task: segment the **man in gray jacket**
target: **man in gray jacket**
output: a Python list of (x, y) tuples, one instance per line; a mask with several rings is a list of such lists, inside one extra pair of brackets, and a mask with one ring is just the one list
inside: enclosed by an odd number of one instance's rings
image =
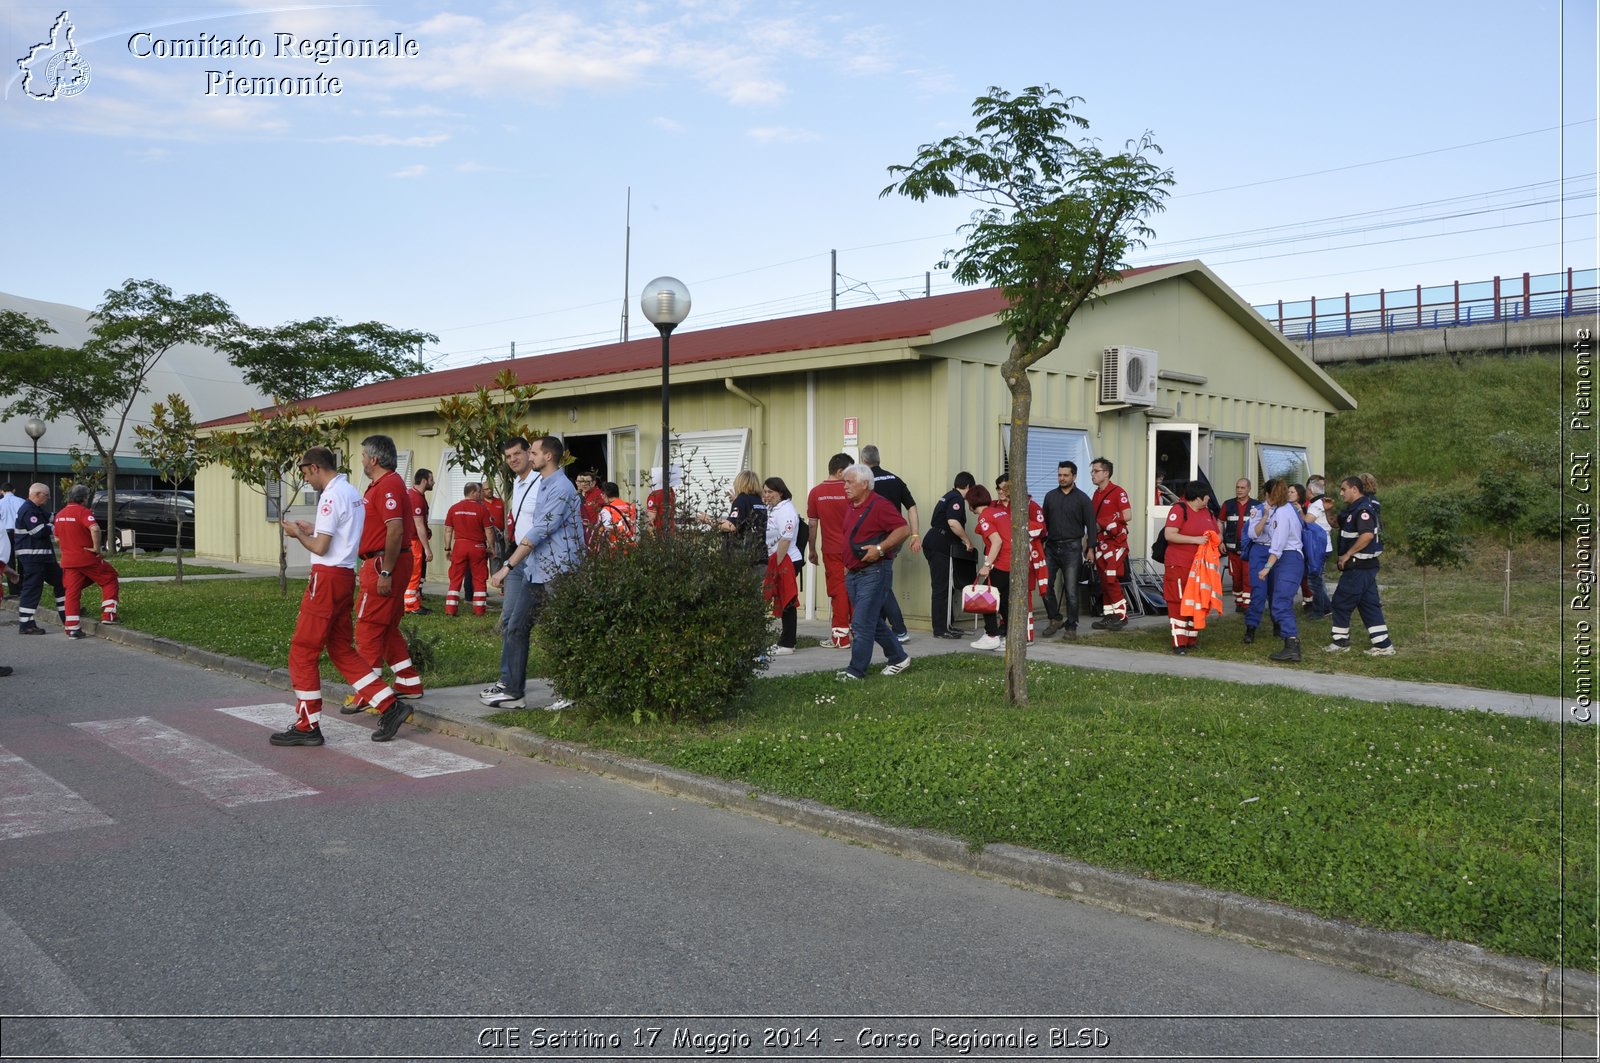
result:
[(500, 681), (481, 692), (480, 701), (494, 708), (523, 709), (531, 630), (544, 606), (551, 583), (582, 561), (583, 539), (579, 499), (572, 481), (561, 471), (565, 445), (555, 436), (543, 436), (529, 446), (521, 439), (513, 440), (504, 448), (514, 472), (519, 471), (510, 459), (517, 456), (513, 450), (524, 451), (538, 480), (525, 504), (530, 513), (518, 519), (515, 546), (506, 563), (489, 578), (489, 586), (498, 589), (504, 586), (506, 595), (502, 616), (502, 653)]

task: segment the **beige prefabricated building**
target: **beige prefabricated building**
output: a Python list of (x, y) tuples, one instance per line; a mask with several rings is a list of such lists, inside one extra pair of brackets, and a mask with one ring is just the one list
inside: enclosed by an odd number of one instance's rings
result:
[[(1006, 462), (1011, 402), (999, 370), (1008, 350), (998, 291), (986, 289), (672, 335), (670, 387), (674, 462), (685, 478), (680, 491), (697, 507), (715, 511), (740, 468), (784, 478), (803, 512), (806, 491), (824, 477), (829, 456), (875, 443), (884, 466), (906, 480), (919, 502), (921, 522), (962, 469), (991, 484)], [(1182, 481), (1204, 473), (1225, 497), (1237, 479), (1348, 473), (1324, 468), (1326, 418), (1356, 403), (1202, 263), (1192, 261), (1128, 271), (1075, 316), (1062, 345), (1030, 371), (1033, 391), (1027, 477), (1035, 499), (1055, 485), (1058, 460), (1076, 460), (1084, 487), (1091, 458), (1108, 457), (1135, 505), (1133, 548), (1141, 555), (1168, 510), (1157, 502), (1156, 477)], [(633, 342), (465, 367), (375, 384), (310, 400), (322, 412), (352, 416), (351, 445), (374, 432), (392, 436), (401, 452), (402, 473), (429, 467), (437, 477), (431, 517), (437, 523), (476, 472), (457, 468), (442, 435), (438, 401), (486, 385), (505, 368), (542, 388), (531, 423), (565, 439), (575, 459), (568, 472), (590, 467), (637, 503), (659, 469), (661, 398), (660, 339)], [(203, 557), (276, 564), (280, 536), (262, 496), (213, 465), (196, 477), (197, 553)], [(926, 623), (931, 605), (926, 563), (908, 550), (896, 562), (896, 589), (908, 618)], [(818, 576), (807, 580), (804, 607), (827, 609)], [(243, 420), (243, 414), (204, 426), (215, 430)], [(292, 541), (291, 565), (307, 560)]]

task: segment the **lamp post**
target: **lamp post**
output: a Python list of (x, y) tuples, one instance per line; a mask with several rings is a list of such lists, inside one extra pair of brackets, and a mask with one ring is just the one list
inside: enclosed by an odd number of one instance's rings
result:
[(685, 320), (691, 308), (691, 300), (687, 287), (675, 277), (663, 276), (648, 283), (642, 292), (641, 303), (644, 315), (660, 331), (662, 343), (661, 403), (662, 411), (661, 451), (662, 455), (661, 501), (664, 529), (670, 529), (672, 522), (672, 506), (668, 504), (671, 475), (669, 397), (669, 337), (674, 328)]
[(27, 419), (24, 428), (27, 434), (33, 441), (33, 465), (32, 482), (38, 482), (38, 441), (45, 434), (47, 425), (37, 417)]

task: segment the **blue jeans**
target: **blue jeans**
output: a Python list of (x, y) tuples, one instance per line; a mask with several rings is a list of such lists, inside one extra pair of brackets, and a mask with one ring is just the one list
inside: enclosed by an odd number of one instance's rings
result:
[(548, 584), (528, 584), (525, 574), (531, 559), (526, 559), (507, 575), (502, 616), (502, 647), (500, 681), (506, 691), (516, 697), (524, 696), (531, 632), (544, 604)]
[[(1279, 558), (1273, 568), (1268, 580), (1271, 591), (1271, 613), (1273, 620), (1279, 624), (1283, 638), (1299, 638), (1294, 606), (1305, 569), (1303, 556), (1299, 551), (1287, 550)], [(1252, 609), (1255, 600), (1253, 590)]]
[(1322, 616), (1331, 612), (1331, 603), (1326, 589), (1323, 566), (1319, 565), (1312, 565), (1308, 562), (1306, 568), (1306, 578), (1311, 589), (1312, 595), (1311, 613), (1315, 616)]
[(1048, 615), (1053, 622), (1063, 619), (1059, 604), (1061, 589), (1064, 585), (1067, 608), (1065, 620), (1068, 629), (1076, 629), (1079, 621), (1079, 593), (1083, 562), (1082, 544), (1079, 540), (1064, 542), (1045, 542), (1045, 554), (1050, 584), (1045, 600)]
[(887, 602), (892, 599), (892, 561), (882, 561), (846, 572), (846, 589), (852, 608), (852, 634), (851, 657), (847, 671), (858, 678), (864, 678), (872, 658), (873, 642), (882, 647), (888, 663), (896, 663), (909, 657), (896, 638), (885, 615)]
[(1253, 629), (1258, 627), (1271, 599), (1272, 584), (1277, 578), (1277, 569), (1267, 575), (1262, 575), (1261, 570), (1270, 555), (1268, 546), (1251, 542), (1247, 548), (1246, 555), (1251, 593), (1251, 602), (1245, 616), (1246, 628)]
[(891, 629), (896, 635), (903, 634), (908, 630), (893, 587), (893, 572), (892, 563), (886, 566), (886, 589), (883, 608), (883, 614)]

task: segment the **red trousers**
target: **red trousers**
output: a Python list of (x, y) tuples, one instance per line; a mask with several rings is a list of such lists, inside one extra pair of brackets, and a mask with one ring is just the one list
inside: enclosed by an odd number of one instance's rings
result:
[(1169, 566), (1163, 569), (1163, 595), (1166, 601), (1172, 645), (1176, 647), (1195, 647), (1199, 641), (1192, 618), (1182, 615), (1182, 606), (1184, 598), (1184, 586), (1187, 581), (1188, 571)]
[(831, 637), (835, 646), (843, 648), (851, 645), (852, 608), (846, 589), (846, 570), (843, 558), (824, 558), (825, 585), (830, 604), (830, 619)]
[(472, 605), (474, 615), (485, 615), (487, 600), (486, 584), (488, 576), (486, 543), (458, 540), (452, 544), (445, 609), (446, 615), (452, 616), (457, 615), (462, 595), (463, 585), (470, 575), (470, 583), (473, 590)]
[(1121, 585), (1121, 573), (1128, 551), (1126, 538), (1097, 542), (1094, 553), (1096, 571), (1100, 580), (1102, 596), (1102, 611), (1104, 615), (1126, 619), (1128, 614), (1127, 604)]
[(410, 551), (402, 552), (391, 575), (391, 592), (386, 598), (378, 593), (380, 556), (363, 561), (360, 572), (360, 595), (355, 614), (355, 645), (360, 658), (380, 675), (386, 663), (394, 674), (394, 690), (397, 695), (420, 697), (423, 691), (421, 680), (410, 658), (409, 647), (399, 628), (404, 613), (402, 591), (410, 578), (414, 558)]
[(65, 631), (72, 632), (80, 629), (81, 592), (92, 582), (99, 585), (102, 597), (101, 608), (101, 621), (115, 621), (117, 616), (119, 587), (118, 572), (103, 559), (99, 559), (94, 565), (81, 567), (63, 568), (65, 591)]
[(1251, 602), (1251, 591), (1248, 562), (1245, 553), (1241, 551), (1229, 550), (1226, 555), (1228, 569), (1233, 590), (1236, 612), (1247, 612)]
[(405, 584), (404, 601), (405, 612), (418, 612), (422, 606), (421, 583), (426, 565), (422, 551), (422, 543), (416, 543), (415, 552), (409, 554), (413, 560), (413, 566), (409, 577)]
[(382, 681), (379, 671), (365, 663), (354, 647), (351, 609), (355, 585), (355, 572), (346, 568), (315, 565), (311, 570), (289, 651), (288, 669), (297, 700), (297, 729), (307, 730), (318, 724), (322, 702), (320, 660), (324, 652), (366, 703), (380, 710), (387, 707), (395, 697), (394, 691)]

